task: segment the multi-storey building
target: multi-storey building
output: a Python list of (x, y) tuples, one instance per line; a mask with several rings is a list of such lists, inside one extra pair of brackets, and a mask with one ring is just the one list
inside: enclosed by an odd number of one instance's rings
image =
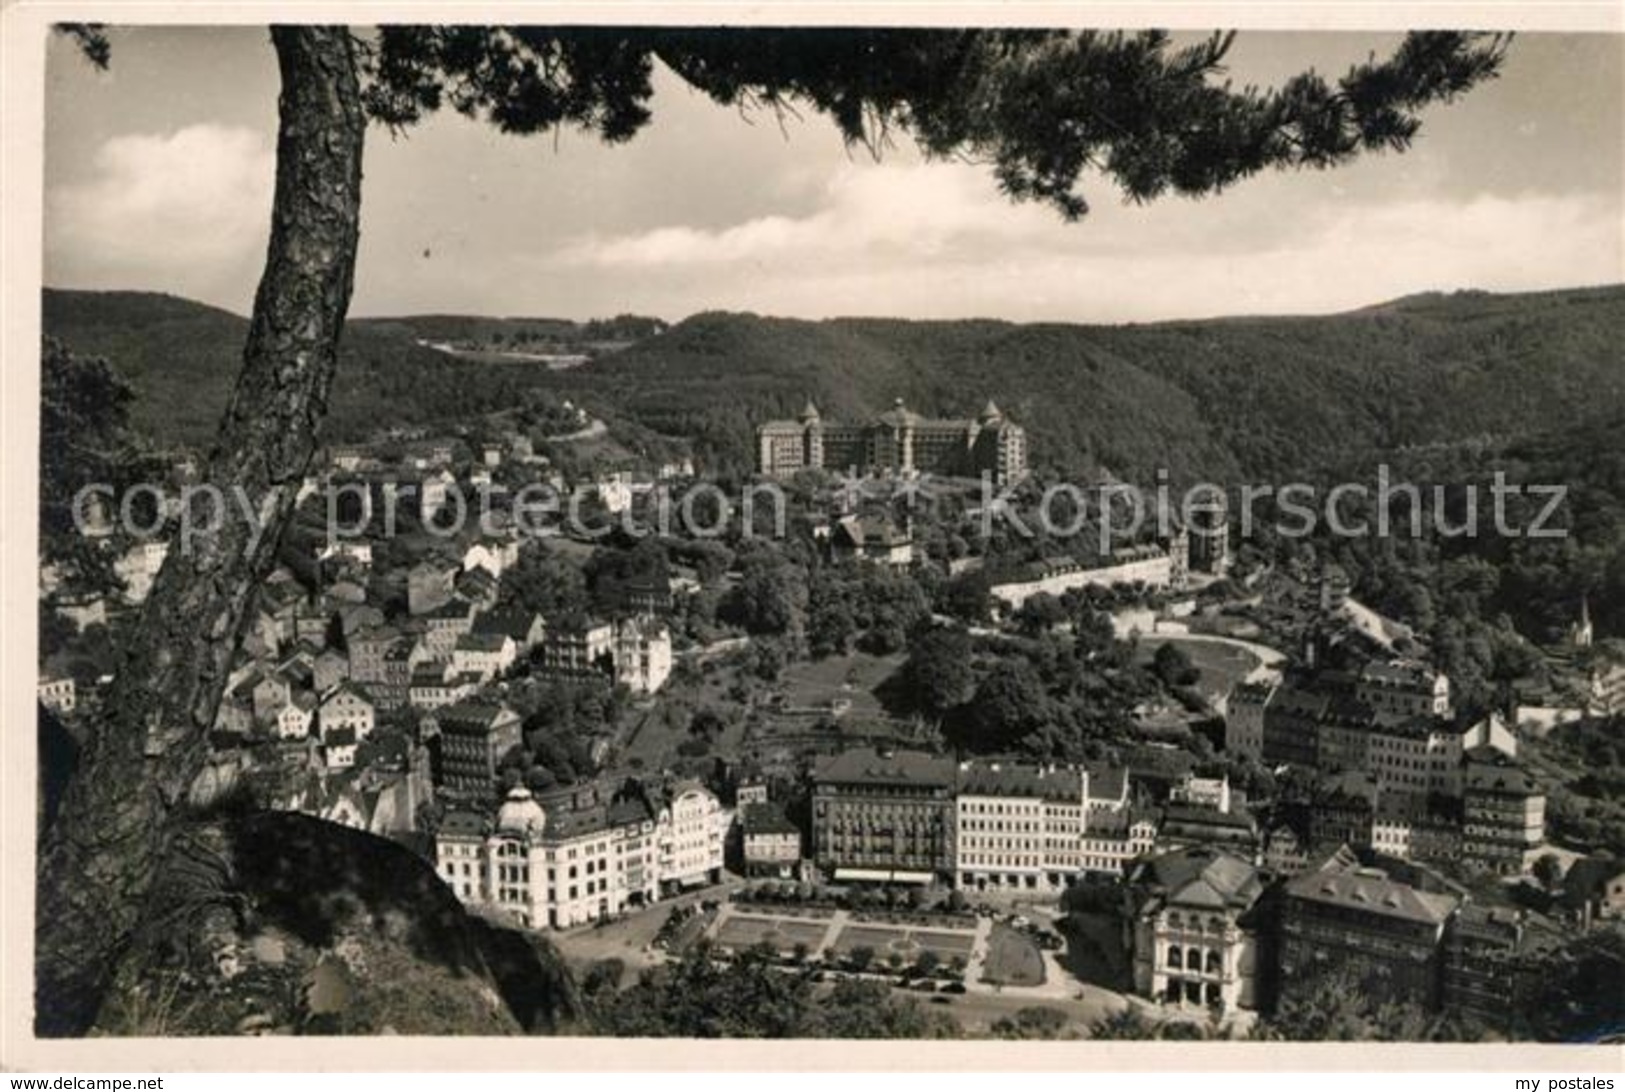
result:
[(720, 880), (725, 857), (725, 838), (731, 817), (714, 794), (696, 781), (688, 780), (661, 787), (652, 795), (657, 817), (657, 863), (662, 890), (679, 890)]
[(1153, 849), (1160, 853), (1193, 846), (1216, 846), (1256, 863), (1259, 859), (1260, 838), (1257, 825), (1246, 811), (1224, 812), (1214, 808), (1169, 804), (1158, 811)]
[(462, 701), (437, 711), (433, 718), (439, 734), (439, 783), (449, 790), (476, 795), (489, 794), (496, 786), (498, 764), (509, 751), (518, 746), (521, 740), (521, 719), (518, 714), (504, 706), (471, 701)]
[(955, 885), (962, 888), (1059, 891), (1073, 881), (1083, 866), (1083, 835), (1087, 822), (1087, 769), (998, 762), (965, 762), (959, 766), (955, 813)]
[(436, 838), (437, 866), (442, 877), (463, 902), (505, 910), (524, 924), (537, 928), (567, 928), (599, 920), (654, 901), (659, 895), (659, 867), (656, 846), (656, 818), (641, 792), (615, 791), (605, 784), (591, 783), (552, 792), (537, 799), (524, 787), (512, 789), (491, 825), (472, 813), (454, 813), (446, 818)]
[(1267, 682), (1251, 683), (1236, 684), (1228, 694), (1224, 715), (1226, 752), (1256, 760), (1262, 760), (1264, 747), (1264, 720), (1265, 710), (1276, 692), (1276, 684)]
[(1124, 807), (1116, 810), (1090, 810), (1087, 816), (1080, 854), (1080, 870), (1086, 873), (1094, 872), (1119, 877), (1126, 876), (1134, 861), (1153, 851), (1158, 830), (1157, 820), (1154, 815), (1132, 807)]
[(450, 661), (459, 639), (472, 632), (477, 612), (473, 605), (464, 601), (452, 600), (422, 615), (424, 626), (423, 643), (430, 660), (443, 662)]
[(37, 699), (44, 707), (60, 714), (73, 713), (77, 703), (75, 681), (70, 677), (47, 677), (40, 679), (37, 685)]
[(1460, 856), (1462, 841), (1462, 814), (1459, 800), (1442, 796), (1382, 791), (1372, 812), (1369, 838), (1352, 844), (1365, 845), (1387, 857), (1417, 862), (1452, 861)]
[(663, 687), (671, 675), (673, 663), (670, 629), (662, 622), (635, 617), (622, 620), (615, 626), (613, 652), (615, 679), (636, 694), (653, 694)]
[(640, 574), (628, 579), (622, 587), (622, 593), (625, 609), (635, 616), (646, 618), (654, 618), (670, 614), (674, 605), (674, 582), (670, 574), (662, 567), (661, 571)]
[(1444, 791), (1461, 761), (1460, 736), (1447, 725), (1430, 718), (1410, 718), (1371, 725), (1365, 769), (1369, 770), (1384, 789), (1421, 794)]
[(293, 694), (291, 699), (274, 712), (269, 722), (270, 729), (275, 738), (286, 741), (305, 739), (309, 735), (316, 707), (316, 697), (306, 690)]
[(1334, 709), (1319, 723), (1318, 763), (1322, 773), (1334, 773), (1357, 769), (1371, 774), (1380, 786), (1405, 793), (1446, 793), (1459, 789), (1462, 735), (1447, 722), (1428, 717), (1396, 718), (1376, 718), (1362, 705)]
[(378, 681), (365, 684), (376, 705), (382, 709), (395, 709), (407, 704), (413, 674), (419, 664), (427, 662), (428, 655), (420, 639), (410, 636), (403, 636), (387, 649), (383, 655), (381, 677)]
[(747, 876), (786, 879), (793, 877), (801, 859), (801, 832), (779, 806), (765, 801), (742, 803), (740, 817), (740, 840), (743, 871)]
[(478, 633), (504, 634), (514, 641), (519, 656), (526, 657), (542, 644), (546, 635), (546, 626), (542, 614), (515, 606), (497, 608), (480, 613), (474, 620), (472, 631)]
[(1356, 772), (1324, 779), (1317, 785), (1308, 810), (1308, 834), (1310, 847), (1317, 849), (1348, 845), (1354, 846), (1368, 844), (1380, 791), (1369, 775)]
[(541, 647), (540, 668), (544, 674), (569, 677), (603, 676), (623, 685), (636, 694), (653, 694), (666, 684), (672, 671), (673, 657), (670, 630), (665, 623), (647, 616), (631, 616), (615, 622), (582, 618), (568, 619), (549, 629)]
[(814, 859), (837, 880), (925, 883), (953, 874), (955, 862), (954, 845), (956, 766), (952, 759), (908, 751), (882, 753), (861, 747), (821, 761), (814, 769), (812, 779), (812, 832)]
[(1192, 497), (1185, 515), (1188, 519), (1188, 565), (1191, 570), (1205, 572), (1221, 578), (1228, 573), (1230, 566), (1228, 503), (1223, 493), (1215, 492), (1206, 497)]
[(376, 718), (376, 708), (369, 695), (358, 684), (345, 683), (321, 699), (317, 714), (320, 731), (324, 741), (332, 730), (345, 729), (352, 731), (358, 742), (365, 741), (372, 733)]
[(1027, 472), (1026, 430), (1007, 419), (991, 400), (975, 419), (928, 419), (907, 409), (899, 398), (890, 410), (865, 423), (838, 423), (824, 420), (810, 401), (795, 420), (768, 421), (757, 428), (757, 471), (766, 476), (786, 476), (805, 469), (853, 470), (866, 473), (916, 473), (976, 477), (985, 474), (998, 484), (1020, 480)]
[(1156, 816), (1130, 805), (1130, 777), (1126, 768), (1093, 764), (1087, 768), (1085, 821), (1082, 833), (1079, 868), (1084, 872), (1102, 873), (1120, 877), (1126, 875), (1134, 861), (1152, 851), (1157, 832)]
[(1372, 661), (1361, 671), (1355, 690), (1355, 699), (1371, 709), (1379, 720), (1385, 722), (1423, 718), (1446, 717), (1450, 715), (1450, 686), (1448, 676), (1418, 661), (1410, 660)]
[(1252, 912), (1264, 888), (1256, 868), (1246, 860), (1220, 849), (1201, 845), (1154, 856), (1137, 863), (1127, 881), (1124, 946), (1132, 953), (1134, 989), (1138, 995), (1167, 1003), (1208, 1007), (1223, 1013), (1256, 1006), (1258, 931)]
[(1306, 869), (1309, 863), (1309, 844), (1308, 835), (1291, 822), (1282, 819), (1269, 826), (1263, 837), (1262, 867), (1271, 876), (1286, 877), (1297, 875)]
[[(1350, 687), (1340, 673), (1327, 672), (1278, 687), (1242, 685), (1232, 690), (1226, 712), (1226, 749), (1273, 764), (1288, 763), (1311, 767), (1328, 774), (1359, 771), (1371, 773), (1383, 788), (1404, 792), (1459, 795), (1461, 766), (1466, 749), (1481, 743), (1516, 749), (1509, 732), (1493, 717), (1462, 730), (1440, 713), (1414, 711), (1420, 707), (1437, 708), (1440, 692), (1448, 713), (1448, 680), (1417, 665), (1380, 663), (1368, 666)], [(1366, 697), (1383, 703), (1384, 713), (1366, 703)], [(1411, 680), (1415, 686), (1399, 685), (1395, 680)]]
[(408, 693), (408, 702), (413, 709), (430, 711), (450, 705), (472, 695), (480, 687), (480, 679), (476, 676), (466, 676), (456, 673), (449, 663), (426, 662), (418, 665), (414, 670)]
[(1329, 774), (1357, 771), (1363, 772), (1370, 768), (1371, 742), (1370, 721), (1362, 715), (1362, 709), (1335, 708), (1335, 704), (1312, 726), (1316, 736), (1316, 766), (1319, 771)]
[(615, 641), (615, 626), (607, 621), (572, 617), (550, 627), (542, 647), (540, 666), (544, 673), (565, 676), (578, 676), (607, 673), (612, 670)]
[(1356, 989), (1375, 1002), (1403, 1001), (1437, 1011), (1441, 997), (1441, 947), (1446, 924), (1459, 902), (1459, 896), (1441, 891), (1425, 891), (1391, 878), (1385, 870), (1363, 866), (1351, 850), (1345, 846), (1285, 884), (1280, 902), (1279, 1001), (1302, 1001), (1330, 983), (1340, 988)]
[(1319, 725), (1331, 708), (1334, 698), (1293, 685), (1283, 685), (1276, 690), (1263, 709), (1263, 728), (1262, 761), (1270, 765), (1290, 764), (1310, 768), (1318, 768), (1319, 748)]
[(1544, 841), (1545, 797), (1534, 778), (1507, 760), (1497, 761), (1469, 761), (1464, 774), (1462, 854), (1465, 859), (1504, 875), (1514, 875), (1523, 872), (1527, 855)]
[(1257, 863), (1260, 839), (1257, 824), (1245, 808), (1231, 806), (1227, 785), (1222, 796), (1222, 805), (1216, 799), (1211, 802), (1185, 802), (1178, 787), (1158, 814), (1154, 848), (1160, 853), (1191, 846), (1214, 846)]
[(517, 651), (512, 639), (504, 634), (482, 633), (467, 633), (457, 638), (451, 654), (451, 667), (456, 674), (476, 676), (483, 681), (491, 681), (509, 670), (515, 662)]
[(385, 656), (402, 638), (400, 631), (388, 626), (380, 626), (358, 632), (351, 636), (347, 643), (350, 665), (350, 679), (369, 687), (385, 682)]
[(1512, 1036), (1526, 997), (1550, 971), (1550, 963), (1542, 958), (1564, 938), (1552, 923), (1510, 907), (1486, 907), (1468, 903), (1459, 907), (1446, 928), (1444, 942), (1442, 999), (1446, 1012), (1474, 1021), (1493, 1031)]

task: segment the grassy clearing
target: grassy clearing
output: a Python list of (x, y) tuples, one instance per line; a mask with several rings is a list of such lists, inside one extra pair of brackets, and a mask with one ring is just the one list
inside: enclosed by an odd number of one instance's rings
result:
[(792, 707), (826, 706), (837, 698), (850, 701), (850, 715), (862, 717), (881, 717), (885, 713), (873, 690), (901, 666), (905, 657), (901, 654), (880, 657), (861, 652), (850, 655), (795, 663), (785, 671), (778, 688), (784, 695), (786, 705)]
[(1186, 653), (1201, 675), (1195, 689), (1210, 701), (1227, 694), (1233, 685), (1243, 680), (1262, 663), (1255, 654), (1245, 649), (1216, 642), (1189, 639), (1176, 636), (1153, 635), (1140, 638), (1139, 657), (1142, 663), (1150, 663), (1158, 647), (1163, 644), (1173, 644)]

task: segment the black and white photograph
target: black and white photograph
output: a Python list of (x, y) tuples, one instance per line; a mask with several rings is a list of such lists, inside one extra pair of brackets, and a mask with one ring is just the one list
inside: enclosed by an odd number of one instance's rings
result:
[(1088, 5), (958, 17), (950, 7), (629, 16), (543, 3), (518, 24), (448, 5), (215, 24), (202, 8), (159, 22), (39, 4), (38, 230), (23, 241), (38, 280), (7, 283), (8, 325), (38, 315), (6, 369), (8, 466), (27, 468), (13, 510), (15, 716), (8, 753), (9, 1024), (32, 1043), (236, 1040), (273, 1069), (307, 1056), (257, 1040), (554, 1036), (576, 1040), (876, 1040), (1068, 1050), (1250, 1048), (1248, 1069), (1300, 1044), (1372, 1044), (1368, 1070), (1392, 1048), (1555, 1049), (1570, 1073), (1619, 1072), (1625, 1035), (1625, 36), (1613, 18), (1559, 31), (1421, 5), (1423, 25), (1353, 29), (1287, 20), (1091, 19)]

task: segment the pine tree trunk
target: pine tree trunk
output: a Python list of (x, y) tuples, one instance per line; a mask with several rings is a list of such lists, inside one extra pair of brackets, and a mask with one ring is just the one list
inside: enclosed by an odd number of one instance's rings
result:
[(36, 904), (36, 1032), (43, 1036), (81, 1035), (92, 1025), (115, 970), (139, 925), (177, 813), (207, 756), (209, 732), (255, 588), (271, 569), (282, 530), (292, 514), (296, 489), (315, 451), (351, 290), (358, 235), (364, 121), (352, 40), (343, 27), (275, 27), (271, 33), (282, 77), (275, 196), (266, 265), (256, 297), (241, 371), (204, 478), (230, 497), (236, 489), (271, 513), (259, 540), (239, 510), (217, 529), (172, 546), (108, 694), (104, 711), (41, 847)]

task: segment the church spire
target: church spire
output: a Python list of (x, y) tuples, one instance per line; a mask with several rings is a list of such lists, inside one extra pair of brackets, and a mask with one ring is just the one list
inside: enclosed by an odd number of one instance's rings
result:
[(1578, 649), (1584, 649), (1592, 646), (1594, 637), (1593, 632), (1593, 626), (1589, 610), (1589, 593), (1583, 593), (1582, 598), (1580, 615), (1577, 622), (1571, 629), (1570, 633), (1572, 645)]

